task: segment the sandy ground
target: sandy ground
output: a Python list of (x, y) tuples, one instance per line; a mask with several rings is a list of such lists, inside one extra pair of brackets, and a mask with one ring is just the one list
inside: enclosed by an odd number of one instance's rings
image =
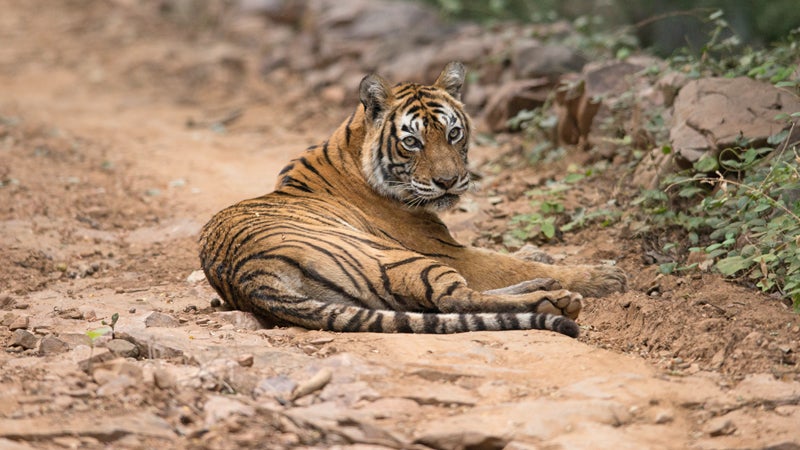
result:
[[(543, 249), (562, 263), (613, 260), (630, 273), (631, 291), (601, 299), (587, 299), (579, 341), (544, 332), (475, 333), (447, 336), (339, 334), (293, 329), (262, 329), (249, 316), (211, 306), (216, 294), (197, 275), (197, 231), (212, 214), (226, 205), (269, 191), (280, 168), (297, 152), (323, 139), (349, 112), (309, 93), (294, 77), (259, 79), (259, 49), (229, 30), (191, 30), (161, 15), (156, 4), (125, 2), (45, 2), (0, 0), (0, 258), (3, 262), (0, 295), (0, 448), (330, 448), (665, 448), (800, 448), (800, 378), (797, 361), (800, 320), (781, 302), (709, 274), (659, 275), (656, 267), (642, 262), (647, 243), (632, 237), (623, 224), (585, 229)], [(506, 226), (509, 214), (527, 206), (520, 193), (545, 179), (559, 176), (567, 162), (487, 173), (465, 210), (446, 217), (461, 240), (496, 246), (490, 235)], [(595, 204), (611, 199), (622, 173), (613, 171), (578, 190), (569, 202)], [(125, 358), (123, 350), (109, 351), (108, 335), (91, 342), (86, 332), (105, 326), (116, 312), (115, 336), (136, 344), (138, 356)], [(498, 148), (478, 146), (475, 161), (495, 159)], [(299, 386), (313, 391), (293, 397)]]

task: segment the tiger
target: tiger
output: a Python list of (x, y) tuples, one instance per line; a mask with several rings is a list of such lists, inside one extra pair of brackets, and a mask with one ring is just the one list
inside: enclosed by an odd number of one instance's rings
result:
[(607, 265), (553, 265), (462, 244), (455, 240), (438, 214), (455, 206), (472, 184), (468, 160), (472, 123), (460, 99), (467, 69), (459, 62), (448, 63), (431, 86), (409, 82), (393, 85), (375, 73), (365, 76), (358, 85), (359, 107), (323, 142), (307, 149), (280, 171), (273, 193), (240, 202), (218, 212), (200, 231), (200, 261), (208, 282), (230, 307), (256, 314), (270, 324), (340, 332), (418, 333), (449, 333), (510, 330), (549, 330), (576, 338), (579, 334), (578, 318), (584, 296), (599, 297), (626, 289), (626, 274), (619, 268)]

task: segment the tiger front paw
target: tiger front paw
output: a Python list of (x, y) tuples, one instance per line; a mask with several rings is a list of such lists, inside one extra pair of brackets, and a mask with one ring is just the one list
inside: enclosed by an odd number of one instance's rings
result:
[(570, 278), (569, 282), (564, 283), (566, 288), (578, 292), (587, 297), (603, 297), (615, 292), (625, 292), (627, 288), (627, 277), (624, 271), (618, 267), (605, 265), (597, 265), (595, 266), (580, 266), (576, 272)]

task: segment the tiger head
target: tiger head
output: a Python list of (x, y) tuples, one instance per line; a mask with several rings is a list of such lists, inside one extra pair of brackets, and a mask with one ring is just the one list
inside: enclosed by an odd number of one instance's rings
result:
[(370, 185), (381, 195), (394, 199), (411, 208), (424, 208), (437, 211), (452, 208), (470, 185), (470, 176), (467, 166), (468, 150), (471, 124), (459, 98), (465, 75), (465, 68), (460, 62), (451, 62), (443, 70), (433, 85), (429, 86), (403, 82), (393, 88), (382, 78), (373, 74), (364, 78), (360, 85), (360, 98), (365, 114), (365, 140), (362, 152), (362, 169)]

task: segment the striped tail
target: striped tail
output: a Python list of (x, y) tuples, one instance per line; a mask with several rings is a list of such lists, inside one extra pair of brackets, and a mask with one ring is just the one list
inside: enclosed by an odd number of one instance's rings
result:
[(252, 302), (252, 306), (270, 315), (303, 328), (342, 332), (420, 333), (431, 334), (444, 334), (479, 331), (526, 330), (532, 329), (551, 330), (574, 338), (579, 335), (579, 327), (574, 321), (564, 316), (540, 313), (421, 313), (371, 309), (355, 306), (326, 303), (314, 300), (289, 303), (259, 299)]

